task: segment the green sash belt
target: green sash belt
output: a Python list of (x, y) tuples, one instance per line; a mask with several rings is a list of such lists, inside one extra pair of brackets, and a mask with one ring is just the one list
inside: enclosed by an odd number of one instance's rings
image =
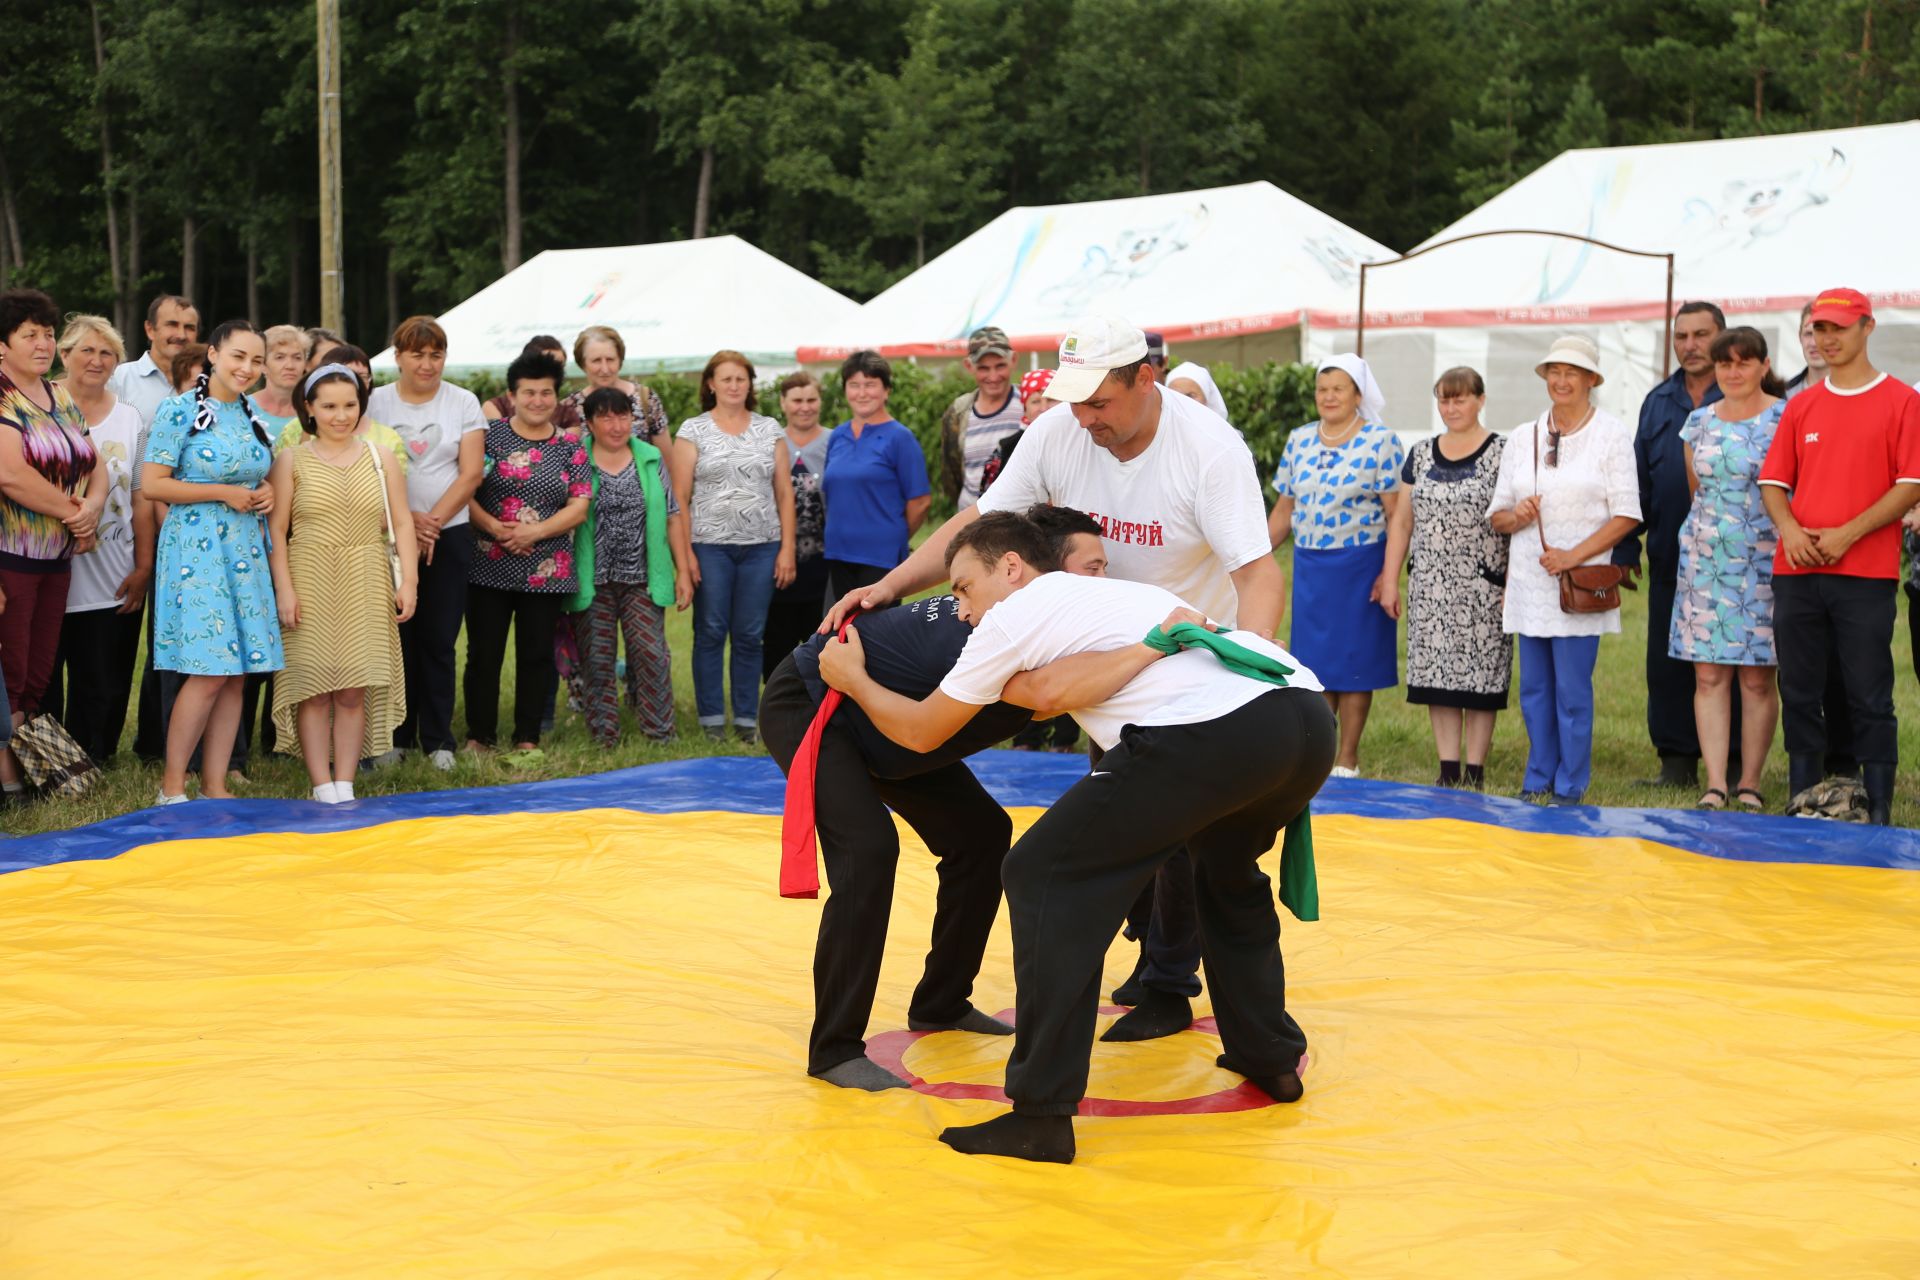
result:
[[(1241, 645), (1222, 633), (1191, 623), (1180, 623), (1168, 631), (1156, 626), (1143, 640), (1148, 647), (1170, 655), (1185, 649), (1203, 649), (1213, 654), (1228, 670), (1245, 677), (1279, 687), (1288, 687), (1294, 670), (1275, 657)], [(1279, 900), (1301, 921), (1316, 921), (1319, 917), (1319, 900), (1309, 806), (1285, 830), (1281, 853)]]

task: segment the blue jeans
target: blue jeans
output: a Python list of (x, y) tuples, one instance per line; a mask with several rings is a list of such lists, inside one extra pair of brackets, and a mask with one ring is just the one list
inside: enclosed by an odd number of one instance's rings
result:
[(1599, 636), (1536, 637), (1518, 636), (1521, 680), (1520, 704), (1530, 741), (1522, 791), (1531, 794), (1549, 792), (1564, 799), (1580, 799), (1590, 783), (1594, 708), (1593, 676), (1599, 647)]
[(693, 544), (701, 579), (694, 597), (692, 669), (697, 716), (701, 726), (724, 726), (728, 719), (724, 709), (723, 673), (727, 667), (726, 648), (730, 638), (733, 722), (748, 729), (756, 726), (762, 665), (763, 634), (774, 591), (774, 572), (779, 546), (777, 542), (757, 544)]

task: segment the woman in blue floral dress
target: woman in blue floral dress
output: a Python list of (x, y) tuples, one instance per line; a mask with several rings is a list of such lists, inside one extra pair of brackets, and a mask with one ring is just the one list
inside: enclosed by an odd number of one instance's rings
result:
[(1777, 536), (1760, 499), (1758, 476), (1785, 407), (1784, 385), (1771, 369), (1764, 337), (1744, 325), (1721, 333), (1710, 348), (1723, 399), (1693, 411), (1681, 429), (1694, 503), (1681, 529), (1676, 601), (1669, 636), (1669, 656), (1696, 664), (1695, 718), (1708, 778), (1700, 807), (1717, 810), (1727, 805), (1732, 687), (1737, 675), (1742, 708), (1741, 780), (1733, 794), (1740, 806), (1757, 811), (1766, 805), (1758, 787), (1778, 718), (1773, 620), (1772, 564)]
[(1398, 685), (1397, 592), (1386, 591), (1386, 548), (1390, 519), (1405, 496), (1399, 480), (1406, 456), (1397, 436), (1383, 423), (1384, 404), (1376, 381), (1364, 359), (1346, 353), (1322, 361), (1314, 382), (1320, 419), (1289, 434), (1272, 486), (1279, 496), (1268, 521), (1275, 547), (1294, 540), (1290, 650), (1318, 675), (1339, 723), (1340, 736), (1333, 777), (1359, 776), (1359, 746), (1375, 691)]
[(154, 667), (185, 676), (171, 714), (158, 804), (184, 803), (187, 766), (197, 743), (201, 747), (203, 797), (229, 799), (226, 783), (246, 674), (276, 671), (283, 665), (281, 634), (271, 580), (265, 516), (272, 510), (273, 493), (266, 481), (273, 455), (265, 421), (242, 392), (260, 378), (265, 356), (262, 336), (244, 320), (218, 326), (209, 339), (207, 367), (193, 390), (161, 403), (152, 423), (144, 458), (142, 490), (149, 499), (170, 505), (155, 551)]

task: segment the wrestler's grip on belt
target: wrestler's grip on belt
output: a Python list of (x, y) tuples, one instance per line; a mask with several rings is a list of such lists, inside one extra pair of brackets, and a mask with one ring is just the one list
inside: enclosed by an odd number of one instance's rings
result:
[(866, 667), (865, 653), (855, 625), (845, 625), (836, 639), (830, 640), (822, 647), (819, 657), (820, 674), (823, 681), (830, 687), (845, 693), (864, 675)]

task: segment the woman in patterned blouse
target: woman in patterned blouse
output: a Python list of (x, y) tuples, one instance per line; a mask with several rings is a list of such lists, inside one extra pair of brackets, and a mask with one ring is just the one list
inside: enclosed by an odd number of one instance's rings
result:
[(763, 647), (763, 678), (770, 677), (775, 666), (816, 630), (826, 611), (828, 578), (824, 550), (825, 507), (822, 485), (830, 433), (821, 425), (822, 399), (819, 383), (811, 373), (801, 370), (782, 378), (777, 385), (787, 438), (795, 503), (796, 576), (789, 585), (777, 589), (769, 607)]
[(765, 621), (774, 589), (790, 585), (796, 574), (795, 509), (787, 439), (778, 422), (750, 410), (754, 373), (750, 360), (737, 351), (723, 350), (709, 360), (700, 379), (701, 414), (683, 423), (675, 440), (674, 480), (681, 507), (689, 512), (695, 560), (693, 675), (697, 716), (708, 737), (723, 738), (728, 720), (723, 680), (730, 664), (732, 719), (741, 740), (755, 743)]
[(514, 742), (517, 752), (537, 752), (545, 708), (556, 684), (555, 632), (564, 607), (578, 589), (573, 532), (588, 516), (592, 489), (590, 463), (579, 434), (554, 425), (564, 367), (550, 355), (525, 353), (508, 365), (507, 382), (514, 407), (512, 417), (491, 422), (485, 434), (486, 475), (468, 509), (476, 540), (467, 601), (468, 660), (463, 683), (470, 751), (491, 749), (498, 725), (500, 679), (509, 631), (515, 641)]
[[(48, 294), (19, 288), (0, 294), (0, 547), (0, 604), (0, 665), (11, 710), (11, 728), (38, 713), (53, 672), (71, 578), (71, 556), (92, 549), (98, 509), (83, 500), (98, 455), (88, 438), (86, 420), (70, 394), (47, 379), (56, 350), (57, 307)], [(12, 753), (0, 749), (0, 782), (12, 793), (22, 788)]]

